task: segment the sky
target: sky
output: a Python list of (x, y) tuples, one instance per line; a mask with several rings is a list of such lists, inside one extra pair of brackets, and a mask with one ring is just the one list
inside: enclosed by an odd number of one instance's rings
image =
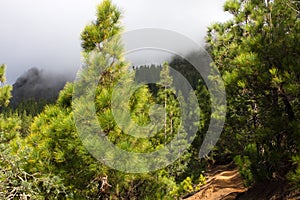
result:
[[(96, 7), (102, 0), (0, 0), (0, 64), (7, 64), (7, 73), (6, 73), (8, 84), (12, 84), (16, 79), (30, 68), (35, 67), (52, 72), (74, 76), (81, 65), (80, 31), (95, 18)], [(172, 30), (182, 34), (192, 39), (200, 45), (203, 45), (206, 28), (214, 22), (224, 21), (230, 19), (230, 14), (223, 12), (222, 6), (226, 0), (117, 0), (112, 0), (123, 12), (122, 24), (124, 25), (125, 31), (129, 31), (144, 28), (160, 28)]]

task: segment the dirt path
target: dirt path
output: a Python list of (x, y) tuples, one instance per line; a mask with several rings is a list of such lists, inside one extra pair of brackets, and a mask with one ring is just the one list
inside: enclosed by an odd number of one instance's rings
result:
[(202, 187), (199, 192), (190, 197), (186, 198), (186, 200), (221, 200), (230, 200), (235, 199), (238, 194), (246, 191), (247, 189), (243, 186), (243, 181), (239, 173), (237, 168), (232, 164), (228, 164), (230, 165), (219, 166), (215, 167), (208, 171), (207, 176), (207, 183), (203, 186)]

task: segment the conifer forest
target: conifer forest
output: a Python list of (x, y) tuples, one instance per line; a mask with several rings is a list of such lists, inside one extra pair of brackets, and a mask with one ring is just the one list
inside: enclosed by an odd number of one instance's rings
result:
[[(300, 199), (300, 0), (227, 0), (223, 6), (223, 12), (228, 12), (232, 18), (223, 22), (213, 22), (206, 30), (205, 47), (197, 52), (190, 52), (184, 57), (176, 55), (161, 63), (155, 63), (133, 66), (126, 58), (122, 35), (126, 31), (121, 20), (127, 14), (110, 0), (103, 0), (98, 2), (95, 12), (95, 19), (85, 26), (80, 33), (82, 65), (75, 80), (46, 82), (48, 86), (55, 83), (55, 87), (41, 87), (35, 96), (30, 93), (31, 83), (21, 78), (13, 85), (6, 83), (6, 73), (10, 66), (0, 59), (0, 199), (7, 200), (95, 199), (112, 200), (225, 199)], [(209, 56), (208, 69), (203, 74), (192, 65), (195, 58), (207, 62)], [(32, 69), (26, 73), (37, 81), (42, 81), (37, 77), (42, 72), (37, 69)], [(220, 125), (220, 135), (216, 135), (217, 128), (211, 128)], [(21, 85), (27, 83), (28, 87), (22, 90)], [(224, 97), (224, 106), (219, 95)], [(219, 79), (216, 74), (212, 71), (218, 71)]]

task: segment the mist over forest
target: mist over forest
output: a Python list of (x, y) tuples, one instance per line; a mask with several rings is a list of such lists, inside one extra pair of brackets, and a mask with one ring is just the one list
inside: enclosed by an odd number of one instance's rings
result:
[(13, 85), (11, 102), (11, 106), (15, 107), (21, 102), (30, 100), (39, 101), (43, 100), (45, 101), (54, 102), (58, 96), (60, 90), (62, 90), (67, 82), (73, 80), (64, 75), (51, 73), (41, 69), (35, 67), (30, 69), (20, 76)]
[[(14, 107), (14, 108), (18, 106), (18, 104), (23, 103), (27, 101), (42, 101), (51, 103), (55, 102), (60, 92), (64, 87), (67, 82), (73, 82), (75, 79), (75, 77), (71, 77), (67, 74), (60, 74), (56, 72), (51, 72), (44, 69), (40, 69), (36, 67), (33, 67), (21, 75), (12, 86), (13, 88), (11, 93), (12, 97), (10, 101), (10, 106)], [(179, 56), (174, 56), (170, 58), (165, 58), (170, 60), (169, 62), (172, 69), (176, 70), (186, 78), (191, 86), (196, 90), (199, 80), (201, 80), (203, 75), (207, 76), (208, 72), (204, 72), (205, 66), (209, 65), (210, 57), (204, 52), (190, 52), (183, 58)], [(163, 66), (152, 64), (140, 66), (131, 66), (136, 72), (136, 80), (139, 82), (148, 82), (150, 81), (155, 82), (159, 80), (160, 72)], [(199, 60), (201, 64), (199, 67), (204, 69), (200, 72), (189, 62), (195, 62), (195, 60)], [(171, 75), (174, 79), (177, 76), (171, 72)]]

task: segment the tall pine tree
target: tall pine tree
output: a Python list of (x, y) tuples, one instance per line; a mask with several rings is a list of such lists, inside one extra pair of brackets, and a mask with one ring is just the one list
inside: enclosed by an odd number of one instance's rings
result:
[[(227, 0), (223, 8), (233, 15), (232, 19), (224, 23), (216, 23), (209, 28), (207, 40), (209, 50), (214, 61), (214, 65), (219, 69), (225, 81), (229, 107), (226, 128), (219, 146), (220, 152), (226, 152), (236, 157), (236, 161), (241, 164), (244, 175), (250, 182), (256, 179), (282, 179), (291, 167), (290, 157), (299, 153), (299, 110), (299, 68), (300, 64), (299, 33), (300, 24), (299, 15), (299, 5), (296, 1), (284, 0), (265, 1), (259, 0)], [(248, 167), (241, 163), (249, 163)]]

